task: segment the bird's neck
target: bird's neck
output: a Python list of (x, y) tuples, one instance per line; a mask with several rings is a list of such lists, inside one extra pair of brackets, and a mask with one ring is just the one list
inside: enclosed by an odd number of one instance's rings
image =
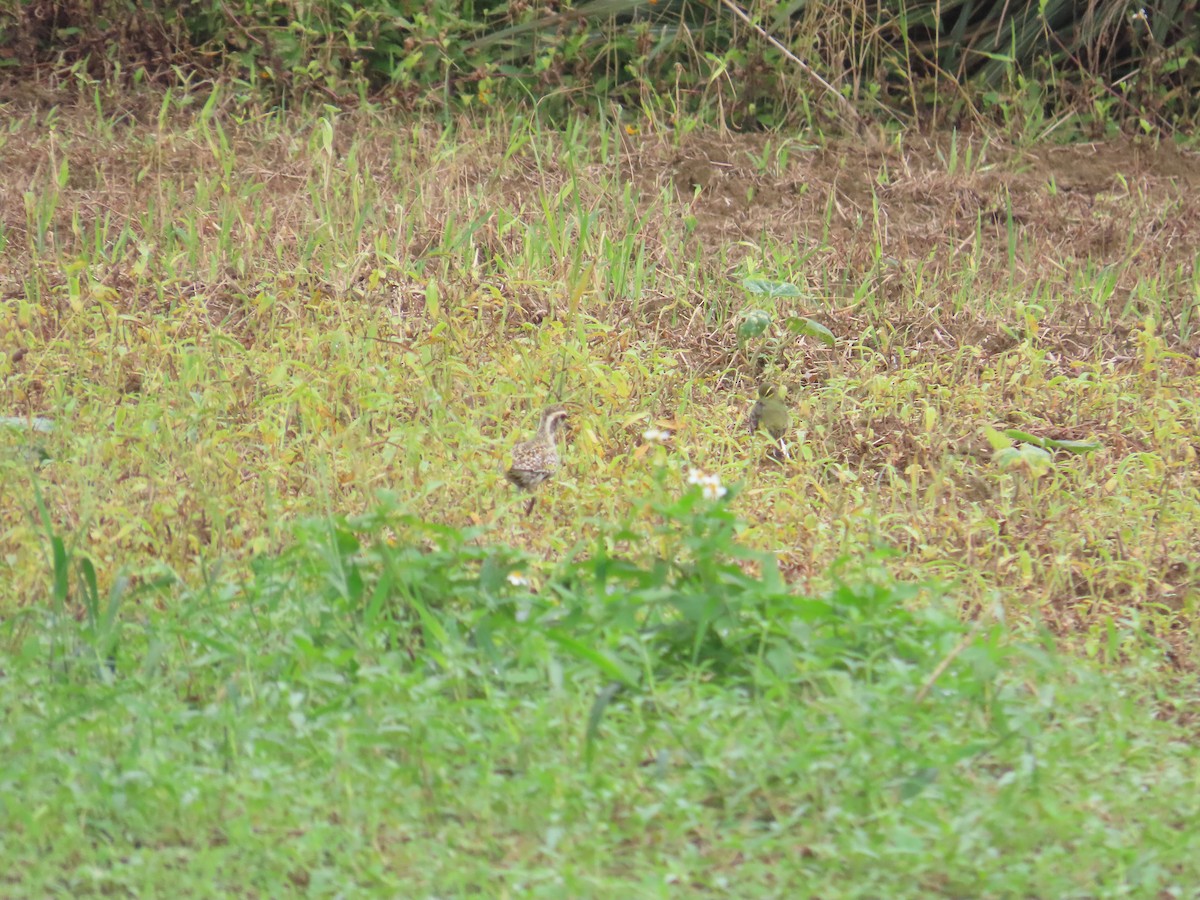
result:
[(539, 439), (546, 443), (554, 443), (558, 426), (561, 422), (560, 417), (548, 417), (541, 422), (539, 429)]

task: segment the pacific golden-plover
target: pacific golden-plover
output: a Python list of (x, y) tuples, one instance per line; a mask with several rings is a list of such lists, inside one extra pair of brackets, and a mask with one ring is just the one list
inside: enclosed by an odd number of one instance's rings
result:
[(783, 399), (784, 393), (771, 384), (765, 384), (759, 387), (758, 399), (751, 409), (747, 420), (751, 433), (756, 432), (760, 427), (766, 430), (774, 440), (778, 441), (784, 455), (789, 456), (786, 445), (783, 440), (790, 427), (790, 413)]
[[(557, 431), (567, 419), (567, 412), (563, 406), (556, 404), (547, 407), (543, 412), (534, 438), (519, 443), (512, 449), (512, 464), (506, 473), (507, 480), (523, 490), (533, 492), (537, 487), (556, 473), (561, 463), (556, 444)], [(525, 515), (530, 514), (536, 498), (532, 497), (526, 502)]]

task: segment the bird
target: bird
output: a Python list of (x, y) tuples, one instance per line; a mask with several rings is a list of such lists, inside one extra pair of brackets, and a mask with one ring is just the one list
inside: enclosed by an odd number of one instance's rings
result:
[(790, 427), (790, 414), (788, 408), (782, 399), (785, 395), (785, 391), (771, 384), (762, 384), (758, 392), (758, 399), (752, 407), (748, 416), (748, 424), (751, 434), (755, 433), (760, 427), (765, 429), (773, 439), (778, 441), (785, 457), (789, 456), (786, 445), (783, 440)]
[[(516, 444), (512, 451), (512, 464), (506, 473), (507, 480), (522, 490), (533, 492), (538, 486), (556, 473), (560, 464), (556, 443), (557, 431), (567, 419), (567, 411), (562, 405), (554, 404), (543, 409), (535, 437)], [(536, 498), (530, 497), (525, 506), (525, 514), (529, 516)]]

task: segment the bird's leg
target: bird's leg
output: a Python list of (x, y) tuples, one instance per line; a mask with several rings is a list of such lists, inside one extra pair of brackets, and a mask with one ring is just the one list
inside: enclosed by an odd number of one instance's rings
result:
[(782, 437), (779, 442), (781, 451), (785, 459), (791, 460), (790, 452), (788, 449), (786, 442)]
[(537, 497), (530, 497), (526, 503), (524, 512), (525, 516), (529, 516), (534, 506)]

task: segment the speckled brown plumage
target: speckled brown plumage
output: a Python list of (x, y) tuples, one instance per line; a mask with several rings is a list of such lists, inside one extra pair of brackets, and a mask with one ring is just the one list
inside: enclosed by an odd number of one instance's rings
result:
[[(512, 451), (512, 464), (505, 476), (511, 483), (524, 490), (532, 491), (556, 473), (560, 464), (556, 443), (556, 432), (567, 419), (567, 411), (560, 405), (551, 405), (543, 411), (535, 437), (517, 444)], [(526, 515), (532, 510), (535, 498), (530, 498), (526, 505)]]

